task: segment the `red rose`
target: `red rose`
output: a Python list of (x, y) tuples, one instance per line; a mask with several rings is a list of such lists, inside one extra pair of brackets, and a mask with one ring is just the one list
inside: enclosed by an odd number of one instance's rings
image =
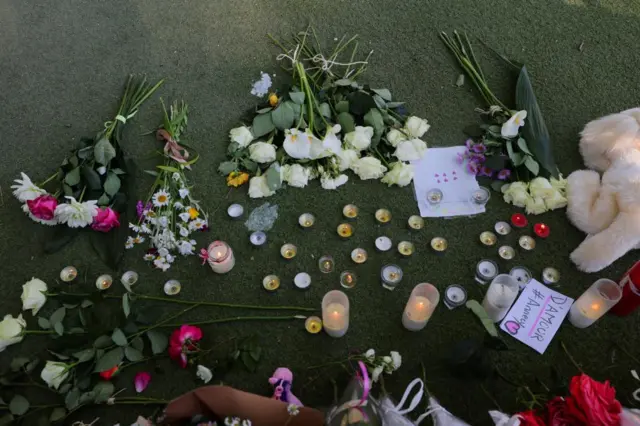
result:
[(585, 424), (603, 426), (618, 426), (620, 423), (621, 405), (615, 398), (615, 389), (611, 387), (608, 381), (601, 383), (594, 380), (585, 374), (571, 378), (570, 389), (571, 398), (567, 398), (567, 412), (573, 417)]
[(108, 370), (100, 372), (99, 374), (102, 378), (106, 380), (110, 380), (113, 376), (118, 370), (118, 365), (115, 366)]
[(26, 201), (29, 211), (35, 218), (47, 221), (54, 219), (54, 212), (58, 204), (58, 202), (56, 198), (52, 196), (47, 194), (48, 195), (42, 195), (35, 199)]
[(100, 208), (97, 215), (94, 220), (91, 226), (93, 230), (101, 232), (107, 232), (116, 227), (120, 226), (119, 219), (119, 215), (120, 214), (108, 207), (104, 208)]
[(531, 410), (524, 412), (516, 414), (519, 417), (521, 426), (546, 426), (546, 424), (542, 418), (537, 415), (535, 411)]
[(547, 402), (547, 422), (548, 426), (582, 426), (583, 424), (581, 421), (573, 417), (568, 407), (568, 401), (573, 399), (571, 397), (555, 397), (555, 398)]

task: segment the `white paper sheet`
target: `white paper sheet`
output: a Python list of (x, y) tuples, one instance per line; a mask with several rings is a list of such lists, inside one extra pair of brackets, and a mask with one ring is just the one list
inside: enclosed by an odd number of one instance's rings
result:
[[(485, 212), (485, 208), (470, 201), (471, 194), (480, 187), (479, 186), (474, 175), (467, 172), (464, 165), (460, 165), (456, 163), (457, 153), (464, 153), (466, 148), (462, 146), (445, 148), (430, 148), (422, 160), (411, 162), (414, 166), (414, 189), (420, 212), (422, 217), (441, 217), (466, 216), (473, 215)], [(426, 200), (426, 193), (433, 188), (439, 188), (443, 193), (443, 198), (439, 206), (433, 207)]]

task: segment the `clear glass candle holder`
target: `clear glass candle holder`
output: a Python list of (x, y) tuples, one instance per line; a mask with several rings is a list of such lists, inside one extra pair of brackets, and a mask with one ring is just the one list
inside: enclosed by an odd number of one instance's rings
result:
[(349, 301), (346, 294), (338, 290), (331, 290), (323, 297), (322, 304), (322, 315), (323, 325), (326, 332), (330, 337), (338, 338), (345, 335), (349, 326)]
[(622, 290), (616, 282), (608, 279), (599, 279), (576, 300), (571, 307), (569, 314), (569, 320), (576, 328), (585, 328), (591, 325), (599, 319), (617, 303), (619, 302), (622, 296)]
[(505, 317), (518, 295), (519, 289), (519, 284), (513, 277), (507, 274), (500, 274), (493, 279), (488, 289), (482, 304), (490, 319), (494, 322), (499, 322)]
[(426, 325), (432, 314), (439, 302), (440, 296), (436, 287), (428, 283), (420, 283), (412, 291), (403, 313), (402, 320), (403, 326), (410, 331), (418, 331), (423, 329)]
[(222, 274), (230, 271), (235, 265), (235, 259), (233, 251), (229, 245), (222, 241), (214, 241), (208, 246), (206, 259), (212, 270), (216, 273)]

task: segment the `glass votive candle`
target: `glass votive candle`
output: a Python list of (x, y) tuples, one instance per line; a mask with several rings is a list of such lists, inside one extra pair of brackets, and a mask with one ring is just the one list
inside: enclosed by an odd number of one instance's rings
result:
[(354, 230), (353, 226), (347, 223), (342, 223), (337, 227), (337, 231), (338, 235), (344, 239), (350, 238), (353, 234)]
[(126, 271), (121, 277), (121, 283), (128, 286), (134, 285), (138, 281), (139, 275), (134, 271)]
[(482, 304), (490, 319), (494, 322), (499, 322), (505, 317), (517, 297), (519, 290), (518, 282), (512, 277), (506, 274), (502, 274), (495, 277), (492, 281), (488, 289)]
[(349, 301), (346, 294), (338, 290), (331, 290), (323, 297), (322, 304), (322, 320), (325, 332), (330, 336), (336, 338), (344, 336), (348, 330), (349, 324)]
[(397, 248), (399, 253), (404, 257), (410, 257), (415, 251), (415, 245), (412, 243), (408, 241), (402, 241), (398, 244)]
[(267, 276), (263, 278), (262, 285), (265, 290), (269, 292), (274, 292), (278, 290), (280, 286), (280, 280), (278, 276), (274, 275), (267, 275)]
[(170, 296), (177, 295), (181, 290), (181, 283), (177, 280), (173, 279), (166, 281), (163, 287), (163, 290), (165, 294)]
[(250, 234), (250, 240), (251, 244), (256, 247), (260, 247), (266, 243), (267, 239), (267, 237), (265, 233), (261, 231), (257, 231)]
[(499, 235), (508, 235), (511, 231), (511, 227), (508, 223), (503, 221), (500, 221), (495, 224), (494, 229)]
[(313, 214), (309, 213), (304, 213), (299, 216), (298, 221), (299, 225), (304, 229), (308, 229), (312, 227), (313, 226), (315, 222), (315, 218)]
[(441, 202), (443, 198), (443, 191), (437, 188), (433, 188), (433, 189), (428, 190), (426, 194), (426, 200), (429, 205), (434, 208), (438, 206)]
[(488, 231), (485, 231), (480, 234), (480, 241), (483, 245), (488, 246), (492, 246), (496, 244), (497, 240), (497, 236), (492, 232)]
[(208, 246), (206, 255), (203, 255), (213, 271), (216, 273), (221, 274), (229, 272), (235, 266), (235, 259), (233, 251), (229, 245), (222, 241), (214, 241)]
[(393, 264), (382, 266), (381, 271), (381, 280), (383, 288), (390, 290), (394, 290), (400, 283), (402, 279), (403, 275), (402, 269), (398, 266)]
[(559, 281), (560, 277), (560, 274), (558, 270), (552, 267), (547, 267), (543, 269), (542, 274), (543, 283), (546, 285), (557, 285)]
[(485, 259), (478, 262), (476, 266), (475, 279), (477, 282), (484, 285), (493, 280), (498, 274), (498, 265), (494, 261)]
[(576, 300), (570, 308), (569, 316), (569, 320), (576, 328), (585, 328), (591, 325), (600, 318), (620, 300), (622, 296), (622, 290), (616, 282), (608, 279), (599, 279)]
[(344, 217), (348, 219), (356, 219), (358, 215), (359, 211), (357, 206), (353, 204), (349, 204), (344, 206), (342, 212)]
[(498, 253), (501, 258), (505, 260), (510, 260), (514, 258), (515, 254), (515, 250), (510, 246), (504, 245), (506, 246), (502, 246), (498, 249)]
[(238, 219), (243, 215), (244, 211), (244, 209), (242, 205), (238, 204), (231, 204), (228, 208), (227, 210), (228, 216), (232, 218), (233, 219)]
[(68, 266), (64, 268), (63, 268), (60, 273), (60, 279), (64, 282), (70, 282), (74, 280), (77, 276), (78, 272), (76, 268), (72, 266)]
[(521, 290), (531, 281), (532, 275), (530, 271), (526, 268), (522, 266), (516, 266), (510, 270), (509, 275), (513, 277), (518, 283)]
[(362, 264), (362, 263), (366, 262), (367, 258), (368, 258), (367, 253), (364, 249), (360, 248), (355, 248), (351, 253), (351, 257), (352, 261), (358, 264)]
[(467, 300), (467, 295), (466, 291), (462, 286), (455, 284), (449, 286), (445, 289), (444, 296), (444, 302), (446, 306), (452, 309), (463, 305)]
[(488, 188), (481, 186), (477, 189), (472, 191), (471, 196), (471, 201), (477, 205), (481, 205), (482, 206), (486, 205), (490, 198), (490, 192)]
[(531, 237), (526, 235), (524, 235), (519, 238), (519, 246), (525, 250), (529, 251), (534, 249), (536, 245), (536, 244), (535, 240)]
[(430, 244), (433, 250), (440, 254), (443, 254), (446, 250), (448, 246), (448, 243), (446, 239), (441, 237), (435, 237), (431, 240)]
[(424, 226), (424, 220), (421, 216), (415, 215), (411, 215), (413, 216), (410, 216), (407, 223), (409, 228), (413, 230), (421, 230)]
[(295, 275), (294, 279), (294, 283), (295, 287), (301, 290), (305, 290), (309, 288), (311, 284), (311, 278), (309, 274), (304, 272), (302, 272)]
[(332, 257), (327, 255), (325, 255), (320, 258), (318, 262), (318, 266), (321, 272), (324, 273), (329, 273), (333, 271), (334, 267), (334, 261)]
[(113, 280), (111, 276), (112, 275), (104, 274), (98, 277), (95, 284), (97, 289), (101, 290), (104, 290), (109, 289), (113, 282)]
[(352, 289), (350, 288), (356, 287), (355, 286), (357, 282), (357, 277), (355, 273), (350, 271), (345, 271), (341, 273), (340, 278), (340, 283), (343, 288)]
[(287, 243), (282, 246), (280, 250), (281, 256), (285, 259), (289, 260), (295, 257), (297, 253), (297, 247), (291, 243)]
[(322, 321), (319, 317), (315, 316), (309, 316), (305, 321), (305, 330), (311, 334), (315, 334), (319, 333), (322, 329)]
[(391, 220), (391, 214), (389, 210), (388, 209), (380, 208), (382, 209), (378, 209), (375, 213), (375, 218), (378, 223), (383, 225), (388, 224)]
[(412, 291), (403, 313), (402, 320), (403, 326), (410, 331), (418, 331), (423, 329), (426, 325), (437, 305), (440, 297), (436, 287), (428, 283), (420, 283)]
[(381, 236), (376, 238), (375, 242), (375, 246), (378, 252), (385, 252), (391, 249), (392, 245), (392, 242), (390, 238), (385, 236)]

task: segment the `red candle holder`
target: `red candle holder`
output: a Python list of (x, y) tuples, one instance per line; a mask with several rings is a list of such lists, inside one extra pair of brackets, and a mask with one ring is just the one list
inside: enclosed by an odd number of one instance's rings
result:
[(542, 238), (546, 238), (550, 235), (550, 230), (549, 226), (543, 223), (536, 223), (533, 228), (534, 232), (538, 237)]
[(611, 310), (612, 313), (619, 316), (626, 316), (634, 312), (640, 305), (640, 262), (636, 262), (630, 270), (624, 275), (619, 284), (622, 288), (622, 298)]
[(515, 227), (522, 228), (528, 225), (528, 221), (525, 215), (521, 213), (514, 213), (511, 217), (511, 222)]

